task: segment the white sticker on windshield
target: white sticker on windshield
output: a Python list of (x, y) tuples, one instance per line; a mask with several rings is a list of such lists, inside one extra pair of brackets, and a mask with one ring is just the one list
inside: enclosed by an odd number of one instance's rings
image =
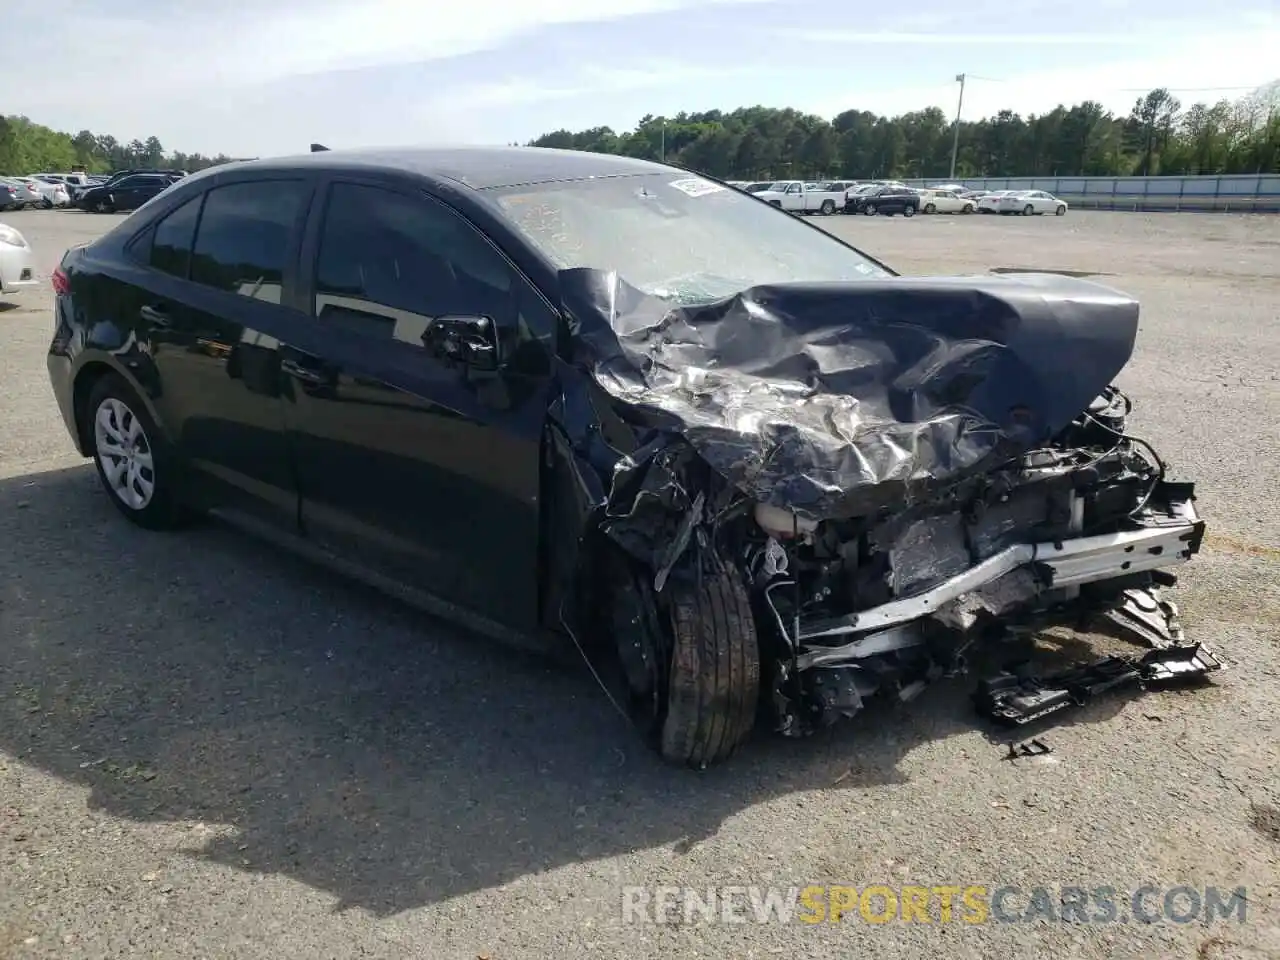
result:
[(669, 185), (691, 197), (698, 197), (717, 192), (725, 191), (727, 188), (713, 182), (697, 178), (689, 178), (671, 181)]

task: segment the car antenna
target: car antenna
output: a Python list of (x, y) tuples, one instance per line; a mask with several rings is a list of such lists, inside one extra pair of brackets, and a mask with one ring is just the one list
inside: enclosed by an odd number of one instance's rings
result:
[(330, 148), (318, 143), (310, 143), (310, 152), (327, 152)]

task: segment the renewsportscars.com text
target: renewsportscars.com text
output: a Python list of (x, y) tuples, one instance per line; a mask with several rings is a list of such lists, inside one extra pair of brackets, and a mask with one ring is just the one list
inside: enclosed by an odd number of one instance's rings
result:
[(1131, 889), (1108, 886), (1001, 886), (945, 884), (929, 886), (899, 885), (812, 885), (801, 887), (730, 886), (710, 888), (628, 886), (622, 889), (623, 922), (649, 923), (788, 923), (827, 924), (844, 922), (965, 924), (1057, 922), (1080, 924), (1140, 923), (1246, 922), (1247, 888), (1142, 885)]

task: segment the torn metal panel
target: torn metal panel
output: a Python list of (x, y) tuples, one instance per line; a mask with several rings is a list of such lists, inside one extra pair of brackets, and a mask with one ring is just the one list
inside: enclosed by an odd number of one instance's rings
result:
[(862, 515), (917, 499), (930, 489), (1008, 460), (1066, 427), (1106, 387), (1130, 358), (1137, 330), (1138, 303), (1096, 283), (1054, 276), (872, 279), (839, 283), (762, 285), (710, 303), (679, 304), (640, 292), (614, 273), (581, 268), (560, 273), (562, 300), (572, 321), (574, 361), (590, 369), (596, 382), (637, 421), (683, 437), (707, 464), (754, 500), (816, 519)]

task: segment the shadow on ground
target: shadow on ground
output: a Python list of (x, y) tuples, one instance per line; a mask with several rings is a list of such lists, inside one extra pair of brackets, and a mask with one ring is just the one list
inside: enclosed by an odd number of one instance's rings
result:
[[(45, 771), (89, 788), (91, 807), (136, 821), (196, 820), (235, 827), (191, 854), (243, 870), (284, 874), (377, 914), (390, 914), (580, 861), (673, 843), (673, 856), (716, 832), (726, 818), (756, 803), (805, 790), (850, 791), (903, 781), (898, 762), (915, 745), (973, 730), (969, 678), (941, 683), (910, 705), (883, 704), (835, 731), (800, 743), (763, 736), (726, 766), (700, 773), (667, 768), (642, 748), (584, 671), (558, 669), (445, 628), (401, 605), (214, 524), (171, 535), (137, 531), (111, 510), (89, 465), (0, 481), (0, 674), (0, 748)], [(1103, 721), (1121, 707), (1117, 699), (1076, 713), (1075, 722)]]

